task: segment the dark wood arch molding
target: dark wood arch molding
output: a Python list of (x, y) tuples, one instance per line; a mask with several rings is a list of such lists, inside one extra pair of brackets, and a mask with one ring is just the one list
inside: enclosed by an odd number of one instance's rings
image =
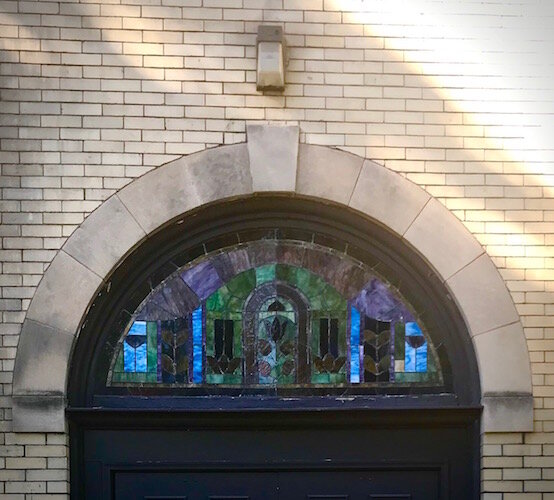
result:
[[(122, 263), (93, 302), (79, 336), (72, 359), (68, 392), (70, 409), (77, 407), (118, 405), (129, 392), (125, 389), (112, 388), (110, 401), (105, 386), (108, 359), (103, 349), (113, 345), (131, 313), (154, 287), (177, 268), (203, 254), (241, 242), (252, 241), (278, 233), (280, 237), (307, 240), (347, 253), (367, 264), (397, 287), (416, 309), (427, 325), (434, 343), (437, 347), (446, 377), (449, 395), (426, 396), (424, 405), (445, 406), (480, 406), (478, 371), (471, 341), (462, 318), (441, 281), (422, 259), (393, 233), (354, 212), (332, 204), (324, 204), (307, 198), (284, 196), (256, 196), (206, 206), (152, 235)], [(408, 406), (420, 404), (418, 399), (408, 398)], [(139, 390), (135, 395), (140, 397), (149, 393)], [(392, 404), (385, 400), (371, 405)], [(159, 407), (165, 405), (160, 398)]]

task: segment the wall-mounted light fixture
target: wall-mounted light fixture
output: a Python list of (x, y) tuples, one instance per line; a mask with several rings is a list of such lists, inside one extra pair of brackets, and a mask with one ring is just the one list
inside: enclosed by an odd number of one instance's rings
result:
[(284, 72), (284, 41), (282, 28), (279, 26), (261, 25), (258, 28), (257, 43), (257, 90), (281, 90), (285, 87)]

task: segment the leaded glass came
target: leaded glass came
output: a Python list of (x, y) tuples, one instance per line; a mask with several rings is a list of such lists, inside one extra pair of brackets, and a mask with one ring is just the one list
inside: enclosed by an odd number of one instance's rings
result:
[(108, 376), (107, 384), (114, 387), (135, 385), (171, 387), (299, 388), (401, 386), (421, 385), (441, 386), (442, 378), (438, 357), (423, 323), (399, 293), (372, 269), (348, 255), (309, 242), (268, 239), (227, 248), (204, 256), (179, 269), (153, 290), (134, 313), (118, 343)]

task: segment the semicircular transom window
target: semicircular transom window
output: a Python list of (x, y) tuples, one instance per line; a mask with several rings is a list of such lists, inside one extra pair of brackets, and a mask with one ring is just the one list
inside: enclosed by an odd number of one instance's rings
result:
[(227, 248), (204, 256), (179, 269), (154, 289), (135, 311), (117, 345), (108, 374), (107, 386), (122, 386), (242, 388), (257, 391), (266, 389), (404, 387), (420, 386), (441, 387), (443, 382), (438, 356), (424, 325), (412, 308), (393, 287), (366, 265), (343, 253), (308, 242), (287, 240), (262, 240)]

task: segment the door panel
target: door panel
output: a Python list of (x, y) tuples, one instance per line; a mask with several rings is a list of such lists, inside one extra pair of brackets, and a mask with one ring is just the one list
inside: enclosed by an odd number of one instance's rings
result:
[(115, 500), (307, 500), (439, 500), (440, 469), (374, 470), (309, 470), (293, 472), (260, 472), (256, 471), (244, 472), (235, 471), (223, 472), (161, 472), (117, 471), (114, 476)]
[(307, 471), (282, 474), (279, 481), (280, 489), (280, 499), (293, 500), (366, 500), (370, 499), (377, 500), (407, 499), (412, 500), (439, 500), (440, 470), (436, 469), (405, 470), (399, 469), (393, 470), (319, 471)]
[(192, 472), (153, 472), (147, 473), (134, 471), (132, 472), (116, 472), (115, 477), (115, 500), (160, 500), (164, 499), (195, 500), (277, 500), (277, 475), (269, 473), (213, 472), (196, 473)]

